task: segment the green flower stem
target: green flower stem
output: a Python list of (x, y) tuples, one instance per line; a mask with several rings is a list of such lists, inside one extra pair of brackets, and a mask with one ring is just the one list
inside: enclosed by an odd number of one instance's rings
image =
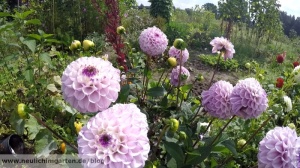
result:
[(35, 115), (33, 114), (29, 114), (31, 115), (37, 120), (39, 124), (43, 125), (45, 127), (58, 138), (60, 139), (75, 150), (76, 151), (78, 151), (78, 148), (74, 145), (69, 142), (64, 138), (58, 134), (52, 129), (44, 122)]
[(164, 70), (161, 75), (157, 84), (158, 87), (164, 74), (168, 69), (169, 68), (164, 68)]
[(154, 156), (157, 156), (155, 154), (163, 137), (163, 136), (166, 132), (169, 127), (168, 123), (167, 125), (165, 125), (160, 135), (156, 145), (153, 150), (152, 156), (156, 157)]
[(213, 145), (218, 138), (225, 129), (229, 124), (235, 117), (235, 115), (232, 117), (231, 118), (220, 131), (214, 139), (210, 144), (211, 145)]
[(176, 111), (178, 112), (180, 108), (179, 103), (178, 105), (179, 99), (179, 94), (180, 90), (181, 78), (182, 64), (182, 50), (180, 50), (180, 55), (179, 64), (180, 68), (179, 68), (178, 83), (177, 90), (176, 105), (177, 106)]
[(218, 58), (217, 63), (214, 70), (212, 77), (208, 86), (209, 88), (211, 86), (215, 75), (219, 65), (222, 53), (220, 53)]
[[(184, 99), (184, 95), (183, 93), (182, 98), (180, 102), (179, 108), (180, 110)], [(186, 100), (188, 100), (188, 99), (193, 88), (191, 88), (187, 94)], [(192, 84), (192, 86), (196, 83), (197, 79), (195, 79), (195, 80)], [(200, 108), (199, 106), (198, 113), (200, 109)], [(197, 114), (197, 113), (196, 112), (196, 114)]]
[[(251, 141), (262, 128), (270, 121), (270, 119), (274, 117), (274, 115), (270, 115), (262, 124), (251, 136), (247, 141), (246, 139), (246, 143), (242, 146), (240, 148), (241, 151), (250, 141), (251, 143)], [(233, 156), (232, 155), (223, 162), (222, 163), (220, 167), (221, 167), (233, 159)]]
[(144, 72), (143, 83), (144, 95), (142, 92), (142, 105), (144, 102), (146, 97), (148, 86), (149, 79), (147, 75), (148, 75), (149, 67), (150, 60), (150, 56), (147, 55), (146, 66), (145, 68), (146, 74)]

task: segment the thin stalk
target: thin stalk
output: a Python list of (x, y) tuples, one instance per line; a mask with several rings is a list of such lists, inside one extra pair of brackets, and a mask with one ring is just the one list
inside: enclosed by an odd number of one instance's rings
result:
[(142, 94), (143, 98), (142, 97), (142, 102), (144, 102), (146, 97), (148, 86), (149, 79), (148, 78), (149, 64), (150, 60), (150, 56), (147, 56), (146, 65), (145, 69), (146, 73), (144, 73), (143, 84), (144, 94)]
[(166, 68), (164, 68), (164, 70), (161, 75), (157, 84), (157, 86), (159, 86), (159, 82), (160, 83), (162, 78), (164, 74), (168, 69)]
[(208, 86), (209, 87), (210, 87), (212, 83), (216, 72), (218, 68), (219, 63), (221, 58), (222, 53), (220, 53), (218, 58), (217, 63), (214, 70), (212, 77)]
[(38, 122), (39, 123), (45, 127), (58, 138), (60, 139), (75, 150), (76, 150), (77, 152), (78, 148), (69, 142), (64, 138), (58, 134), (52, 129), (44, 122), (35, 115), (33, 114), (31, 114)]
[(169, 127), (169, 125), (165, 125), (160, 135), (156, 145), (153, 150), (153, 156), (155, 156), (155, 154), (158, 148), (163, 136), (166, 132)]
[(180, 55), (179, 64), (180, 68), (179, 69), (178, 82), (177, 91), (176, 104), (177, 108), (176, 111), (178, 112), (180, 107), (179, 107), (178, 103), (179, 99), (180, 86), (181, 82), (181, 78), (182, 64), (182, 50), (180, 50)]
[(214, 139), (210, 144), (211, 145), (213, 145), (218, 138), (225, 129), (229, 124), (235, 117), (235, 114), (225, 125), (220, 131)]

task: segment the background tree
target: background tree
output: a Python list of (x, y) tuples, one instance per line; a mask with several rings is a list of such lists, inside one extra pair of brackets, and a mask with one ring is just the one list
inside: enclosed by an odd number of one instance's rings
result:
[(156, 18), (160, 16), (166, 20), (166, 22), (169, 22), (171, 17), (172, 7), (173, 9), (173, 4), (172, 0), (149, 0), (150, 4), (151, 2), (150, 9), (150, 15)]
[(212, 3), (207, 3), (203, 5), (202, 4), (202, 8), (203, 8), (208, 11), (210, 11), (215, 14), (216, 19), (217, 18), (218, 10), (217, 6)]

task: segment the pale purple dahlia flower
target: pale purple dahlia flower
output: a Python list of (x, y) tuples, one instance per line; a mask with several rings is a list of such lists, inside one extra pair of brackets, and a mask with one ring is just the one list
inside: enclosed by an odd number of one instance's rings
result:
[(242, 118), (246, 119), (255, 118), (259, 116), (262, 112), (266, 110), (268, 106), (268, 102), (267, 95), (265, 91), (261, 86), (259, 82), (254, 78), (247, 78), (243, 80), (239, 80), (239, 81), (233, 89), (232, 93), (230, 97), (230, 100), (232, 108), (234, 114)]
[[(171, 57), (175, 57), (179, 65), (180, 62), (181, 50), (177, 49), (173, 46), (169, 49), (169, 56)], [(182, 51), (182, 57), (181, 64), (183, 64), (187, 61), (189, 57), (189, 53), (187, 49), (186, 49)]]
[(296, 131), (288, 127), (275, 127), (274, 129), (269, 131), (259, 144), (259, 151), (257, 156), (258, 158), (258, 167), (260, 168), (264, 168), (268, 167), (273, 168), (296, 168), (299, 160), (298, 158), (299, 156), (298, 149), (299, 145), (297, 136)]
[(161, 55), (166, 49), (168, 44), (168, 40), (165, 34), (158, 28), (154, 26), (146, 29), (142, 31), (139, 37), (139, 42), (141, 50), (149, 56), (151, 56), (153, 57)]
[(222, 53), (224, 57), (225, 60), (229, 58), (230, 59), (234, 58), (233, 57), (234, 52), (235, 54), (235, 50), (233, 44), (227, 39), (223, 37), (216, 37), (209, 43), (213, 46), (212, 51), (212, 53), (217, 53), (218, 51)]
[(203, 91), (201, 95), (202, 99), (202, 104), (205, 110), (212, 116), (222, 119), (227, 119), (233, 116), (233, 114), (231, 110), (230, 97), (231, 94), (233, 89), (233, 85), (226, 81), (221, 80), (213, 84), (207, 91)]
[[(87, 168), (93, 167), (102, 168), (139, 168), (144, 166), (146, 160), (147, 160), (150, 149), (149, 140), (147, 136), (148, 128), (146, 115), (139, 110), (135, 104), (116, 104), (110, 108), (97, 114), (97, 115), (91, 118), (85, 126), (81, 129), (77, 140), (79, 157), (83, 160), (90, 160), (82, 165)], [(98, 160), (99, 163), (96, 163), (91, 160)]]
[(81, 57), (75, 61), (71, 62), (67, 67), (63, 73), (62, 78), (62, 89), (64, 100), (80, 112), (84, 113), (89, 112), (93, 112), (102, 111), (108, 108), (112, 102), (116, 101), (118, 97), (118, 93), (120, 90), (120, 71), (113, 67), (111, 63), (100, 58), (92, 57)]
[[(171, 73), (171, 77), (170, 81), (171, 85), (176, 86), (178, 86), (179, 82), (179, 78), (180, 66), (178, 66), (174, 68), (173, 69)], [(182, 78), (180, 78), (181, 84), (189, 78), (190, 74), (188, 70), (184, 67), (182, 65), (181, 69), (181, 73), (180, 77)]]

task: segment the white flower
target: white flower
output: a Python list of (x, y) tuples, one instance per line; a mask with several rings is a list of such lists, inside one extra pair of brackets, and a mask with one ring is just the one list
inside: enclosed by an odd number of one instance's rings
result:
[(292, 110), (292, 103), (291, 98), (287, 96), (283, 96), (283, 99), (286, 105), (286, 111), (288, 112)]
[(296, 66), (293, 71), (292, 74), (294, 74), (294, 78), (295, 82), (300, 83), (300, 66)]

